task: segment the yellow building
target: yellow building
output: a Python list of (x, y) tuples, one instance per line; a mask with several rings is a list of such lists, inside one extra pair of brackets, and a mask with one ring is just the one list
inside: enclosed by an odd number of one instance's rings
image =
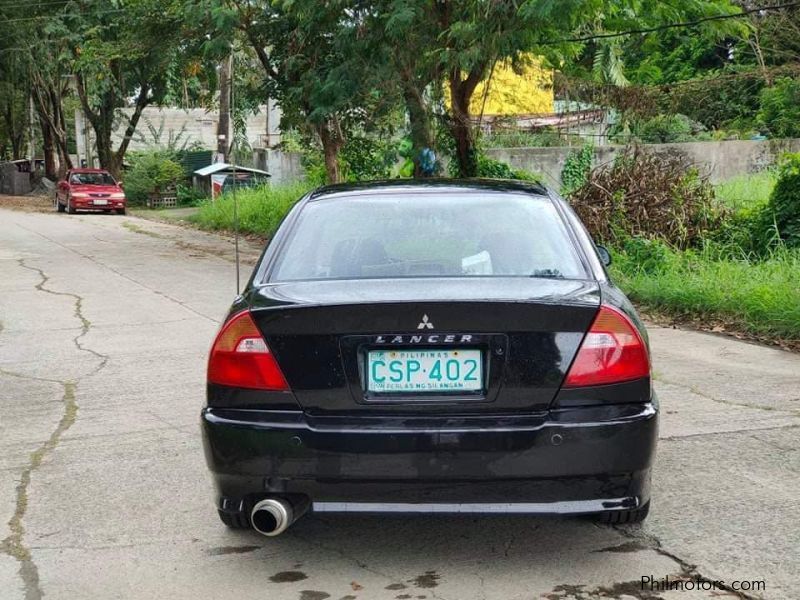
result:
[(528, 57), (517, 73), (512, 67), (510, 61), (498, 62), (488, 79), (484, 81), (477, 87), (470, 104), (470, 115), (475, 116), (510, 116), (540, 114), (550, 114), (554, 112), (553, 72), (542, 66), (541, 61), (534, 57)]

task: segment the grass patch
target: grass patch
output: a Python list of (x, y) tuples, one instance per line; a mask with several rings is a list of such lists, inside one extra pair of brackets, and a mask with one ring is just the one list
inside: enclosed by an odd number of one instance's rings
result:
[(623, 249), (614, 253), (615, 261), (611, 269), (617, 284), (639, 305), (679, 317), (725, 324), (729, 327), (754, 335), (796, 342), (800, 340), (800, 251), (780, 248), (763, 260), (716, 260), (713, 254), (702, 250), (677, 251), (663, 245), (650, 260), (643, 259), (640, 252)]
[[(240, 232), (269, 237), (273, 235), (284, 216), (299, 199), (313, 187), (304, 182), (285, 185), (278, 185), (238, 191), (237, 198)], [(217, 231), (232, 231), (234, 227), (234, 207), (232, 195), (228, 194), (214, 201), (207, 201), (202, 203), (197, 214), (189, 219), (203, 229)]]
[(772, 170), (767, 170), (757, 173), (737, 176), (715, 186), (716, 197), (722, 206), (736, 212), (766, 204), (777, 181), (777, 174)]

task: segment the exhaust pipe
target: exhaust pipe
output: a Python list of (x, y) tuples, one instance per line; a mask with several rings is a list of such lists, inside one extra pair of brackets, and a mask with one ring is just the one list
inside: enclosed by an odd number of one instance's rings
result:
[(256, 503), (251, 511), (250, 520), (253, 528), (260, 534), (271, 537), (279, 535), (283, 532), (306, 512), (310, 503), (307, 497), (303, 497), (299, 500), (291, 501), (287, 499), (278, 497), (264, 498)]

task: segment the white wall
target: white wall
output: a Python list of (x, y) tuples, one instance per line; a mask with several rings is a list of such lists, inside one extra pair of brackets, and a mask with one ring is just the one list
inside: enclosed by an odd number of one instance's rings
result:
[[(215, 150), (217, 146), (216, 133), (219, 113), (202, 109), (193, 109), (167, 108), (151, 106), (145, 109), (128, 150), (142, 150), (159, 145), (158, 141), (153, 139), (148, 123), (157, 130), (163, 126), (160, 145), (167, 145), (171, 135), (176, 138), (183, 130), (179, 145), (200, 144), (204, 149)], [(247, 124), (247, 136), (251, 147), (256, 148), (275, 145), (280, 142), (280, 109), (271, 102), (268, 111), (266, 106), (261, 107), (259, 113), (249, 117)], [(76, 134), (78, 155), (82, 159), (86, 156), (85, 145), (86, 134), (95, 139), (90, 127), (84, 132), (84, 117), (81, 110), (76, 110)], [(120, 117), (112, 137), (115, 149), (121, 142), (128, 120)], [(119, 111), (128, 116), (133, 112), (132, 107)]]

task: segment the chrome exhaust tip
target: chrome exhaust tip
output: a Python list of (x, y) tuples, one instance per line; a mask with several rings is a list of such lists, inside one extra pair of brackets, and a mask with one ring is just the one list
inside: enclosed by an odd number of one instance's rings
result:
[(272, 497), (261, 500), (254, 505), (250, 515), (250, 521), (253, 528), (259, 533), (266, 536), (273, 537), (282, 533), (299, 518), (304, 514), (310, 503), (305, 499), (297, 503), (293, 503), (285, 499)]

